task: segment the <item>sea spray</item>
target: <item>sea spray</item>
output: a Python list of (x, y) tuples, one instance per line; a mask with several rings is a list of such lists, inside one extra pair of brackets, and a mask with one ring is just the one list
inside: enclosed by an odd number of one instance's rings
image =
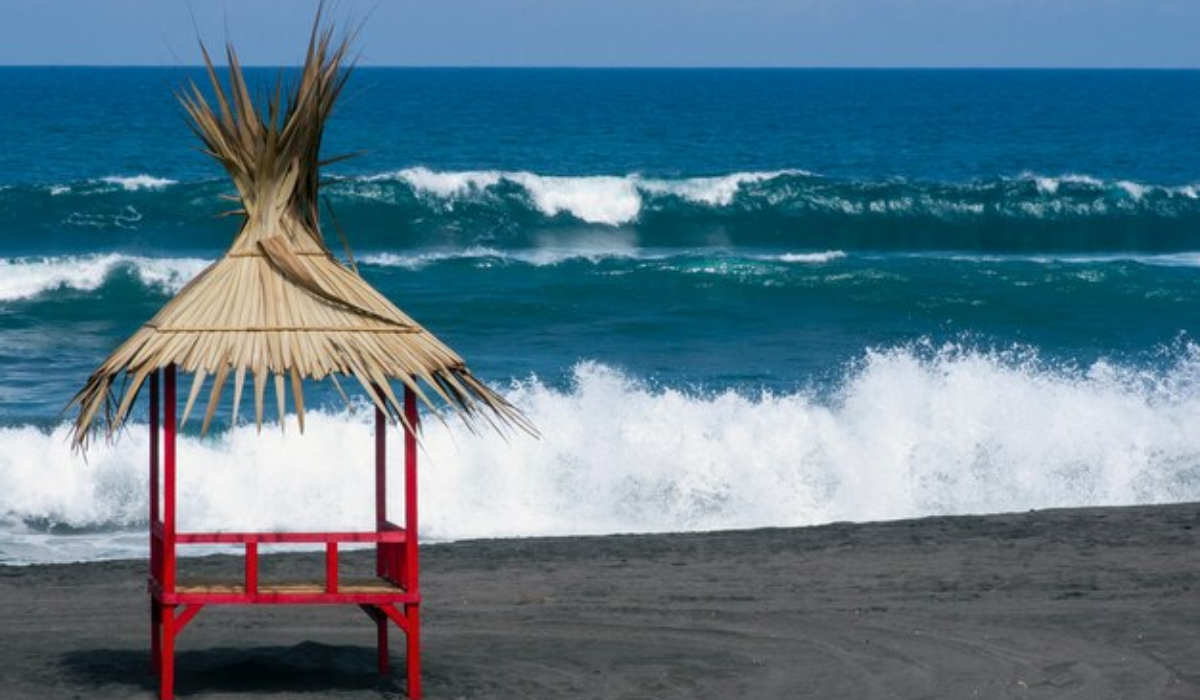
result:
[[(848, 370), (839, 386), (829, 394), (708, 392), (657, 387), (601, 364), (580, 363), (570, 387), (561, 391), (532, 378), (511, 388), (507, 396), (529, 414), (544, 436), (472, 434), (455, 422), (426, 421), (422, 451), (422, 536), (429, 541), (484, 537), (679, 531), (781, 526), (1055, 507), (1158, 503), (1200, 499), (1200, 349), (1188, 345), (1159, 373), (1102, 361), (1085, 368), (1053, 367), (1028, 349), (999, 352), (921, 345), (870, 352)], [(184, 437), (180, 447), (181, 529), (369, 528), (372, 486), (370, 412), (313, 413), (302, 437), (291, 418), (286, 431), (243, 425), (208, 438)], [(145, 526), (145, 427), (134, 424), (114, 445), (96, 444), (85, 462), (68, 450), (65, 427), (47, 433), (26, 427), (0, 429), (0, 511), (7, 530), (0, 558), (17, 563), (103, 557), (144, 556), (140, 540), (127, 533)], [(393, 471), (392, 497), (403, 493), (398, 470)], [(400, 454), (399, 435), (392, 434), (391, 454)]]

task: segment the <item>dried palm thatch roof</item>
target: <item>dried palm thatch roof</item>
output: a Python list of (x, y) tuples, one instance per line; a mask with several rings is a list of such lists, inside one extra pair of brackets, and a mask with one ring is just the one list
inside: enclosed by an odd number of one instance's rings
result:
[(79, 408), (73, 431), (73, 445), (84, 449), (102, 414), (109, 438), (127, 418), (132, 404), (149, 373), (173, 364), (194, 375), (183, 416), (185, 422), (208, 378), (212, 379), (202, 430), (206, 432), (225, 387), (232, 377), (234, 422), (248, 377), (252, 377), (255, 421), (261, 429), (267, 385), (273, 382), (280, 419), (285, 413), (286, 388), (290, 384), (301, 431), (304, 425), (303, 380), (353, 376), (378, 408), (403, 422), (403, 409), (389, 382), (399, 381), (435, 412), (444, 405), (469, 420), (480, 418), (496, 427), (512, 425), (532, 431), (531, 425), (512, 405), (474, 378), (461, 358), (330, 254), (318, 224), (318, 169), (323, 127), (347, 78), (348, 38), (335, 42), (331, 28), (320, 30), (318, 17), (301, 74), (282, 104), (282, 82), (268, 102), (265, 114), (254, 105), (234, 49), (228, 48), (229, 88), (223, 87), (206, 50), (204, 56), (215, 97), (215, 108), (194, 82), (179, 97), (208, 153), (225, 167), (236, 186), (244, 220), (227, 254), (198, 275), (96, 370), (66, 408)]

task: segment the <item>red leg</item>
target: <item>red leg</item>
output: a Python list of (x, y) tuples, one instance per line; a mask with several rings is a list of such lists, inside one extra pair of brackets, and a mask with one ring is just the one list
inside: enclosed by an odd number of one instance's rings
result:
[(408, 695), (411, 700), (419, 700), (422, 696), (421, 680), (420, 645), (420, 621), (419, 604), (405, 605), (405, 616), (408, 621), (406, 659), (406, 665), (408, 688)]
[(160, 700), (172, 700), (174, 696), (174, 665), (175, 627), (175, 605), (165, 605), (161, 611), (162, 621), (160, 692)]
[(153, 672), (155, 676), (161, 676), (161, 630), (162, 620), (161, 607), (158, 601), (152, 597), (150, 601), (151, 625), (151, 663)]
[(378, 666), (380, 675), (386, 675), (390, 674), (388, 629), (389, 621), (388, 617), (382, 611), (378, 611), (374, 617), (377, 627)]

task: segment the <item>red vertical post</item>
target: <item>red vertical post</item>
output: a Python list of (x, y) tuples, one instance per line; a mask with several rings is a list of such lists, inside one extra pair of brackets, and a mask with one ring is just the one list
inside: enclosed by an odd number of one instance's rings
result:
[[(164, 592), (173, 593), (175, 589), (176, 547), (176, 414), (177, 407), (176, 392), (176, 367), (172, 364), (165, 369), (164, 424), (164, 469), (163, 480), (164, 494), (163, 513), (164, 547), (162, 585)], [(165, 628), (164, 635), (168, 636)]]
[[(380, 408), (375, 408), (375, 486), (376, 532), (382, 532), (386, 529), (387, 513), (386, 501), (387, 497), (386, 478), (386, 428), (387, 418), (385, 414)], [(393, 575), (386, 563), (386, 552), (390, 549), (381, 542), (376, 542), (377, 556), (377, 576)]]
[(244, 587), (246, 595), (257, 595), (258, 591), (258, 546), (257, 542), (247, 542), (245, 545), (245, 564)]
[(417, 455), (417, 432), (419, 425), (419, 418), (415, 393), (411, 388), (405, 387), (404, 408), (408, 428), (405, 432), (405, 521), (406, 536), (405, 543), (405, 568), (407, 575), (405, 583), (406, 590), (412, 592), (418, 590), (418, 540)]
[(385, 676), (390, 673), (389, 654), (388, 626), (390, 623), (388, 616), (377, 609), (374, 617), (377, 628), (377, 643), (378, 669), (380, 674)]
[[(155, 369), (150, 375), (149, 390), (150, 394), (149, 405), (149, 511), (150, 579), (154, 582), (160, 582), (161, 553), (154, 528), (159, 521), (159, 384), (160, 373)], [(153, 670), (156, 676), (160, 673), (161, 629), (161, 611), (159, 602), (152, 595), (150, 601), (151, 631), (151, 658)]]
[[(176, 368), (173, 364), (167, 366), (164, 373), (163, 442), (164, 471), (163, 476), (163, 533), (162, 590), (166, 593), (173, 593), (175, 589), (176, 551), (176, 412), (177, 408), (176, 385)], [(176, 629), (175, 605), (161, 606), (160, 700), (171, 700), (174, 695), (174, 653)]]
[[(150, 472), (149, 479), (150, 497), (149, 510), (151, 526), (158, 522), (160, 513), (159, 498), (159, 406), (159, 382), (160, 373), (157, 369), (150, 374), (149, 395), (149, 464)], [(153, 552), (153, 533), (151, 543)]]
[(151, 597), (150, 605), (151, 609), (151, 625), (152, 629), (151, 650), (151, 660), (152, 670), (155, 676), (161, 676), (161, 636), (162, 614), (162, 606), (155, 598)]
[[(405, 432), (405, 525), (407, 536), (405, 540), (405, 565), (406, 579), (403, 584), (408, 593), (419, 592), (418, 556), (417, 431), (420, 425), (415, 393), (411, 388), (405, 387), (404, 408), (408, 428)], [(406, 631), (406, 659), (407, 693), (412, 700), (418, 700), (422, 697), (420, 662), (421, 651), (419, 599), (415, 602), (404, 605), (404, 613), (408, 623)]]
[(326, 543), (326, 593), (334, 594), (338, 592), (338, 543), (334, 541)]
[(410, 700), (419, 700), (422, 696), (420, 661), (420, 621), (419, 604), (406, 604), (405, 609), (405, 616), (408, 621), (406, 659), (407, 693)]
[(160, 685), (159, 694), (160, 700), (171, 700), (174, 696), (174, 651), (176, 630), (175, 625), (175, 605), (166, 605), (162, 611), (162, 625), (163, 629), (162, 650), (160, 669)]
[(161, 540), (155, 533), (155, 527), (160, 521), (161, 516), (160, 501), (160, 370), (154, 370), (150, 376), (149, 427), (149, 487), (150, 575), (154, 581), (161, 582), (162, 570), (161, 572), (162, 558)]

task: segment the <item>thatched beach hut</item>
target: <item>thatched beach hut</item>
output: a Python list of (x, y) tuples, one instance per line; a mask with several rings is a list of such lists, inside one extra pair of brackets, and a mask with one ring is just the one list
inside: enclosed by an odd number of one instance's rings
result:
[[(175, 637), (206, 604), (356, 604), (378, 623), (380, 671), (387, 672), (387, 628), (391, 620), (407, 634), (408, 695), (420, 696), (419, 602), (416, 536), (417, 403), (439, 414), (446, 409), (476, 423), (530, 427), (514, 407), (475, 378), (456, 353), (371, 287), (352, 266), (336, 260), (324, 241), (317, 212), (322, 131), (348, 76), (346, 40), (337, 41), (317, 20), (302, 71), (289, 89), (277, 88), (263, 110), (255, 105), (233, 48), (228, 49), (228, 84), (223, 86), (206, 51), (211, 97), (193, 83), (180, 98), (207, 153), (223, 165), (236, 187), (242, 223), (227, 254), (203, 271), (102, 363), (69, 405), (78, 410), (73, 435), (75, 446), (85, 449), (96, 430), (112, 436), (128, 418), (136, 398), (148, 385), (151, 435), (150, 476), (152, 652), (163, 699), (173, 694)], [(270, 392), (282, 423), (289, 393), (302, 431), (304, 427), (304, 381), (326, 379), (353, 378), (374, 404), (376, 415), (376, 527), (372, 532), (308, 533), (197, 533), (176, 531), (176, 372), (192, 375), (182, 415), (185, 422), (202, 394), (207, 394), (201, 431), (207, 431), (227, 386), (232, 383), (232, 415), (235, 423), (244, 392), (252, 393), (254, 420), (261, 430)], [(325, 544), (327, 576), (319, 583), (258, 584), (258, 545), (277, 541)], [(245, 578), (236, 585), (175, 581), (176, 546), (200, 543), (242, 545), (246, 555)], [(387, 514), (385, 429), (389, 419), (403, 426), (406, 447), (404, 516), (394, 523)], [(377, 553), (376, 576), (364, 581), (339, 580), (337, 556), (340, 542), (374, 543)]]

